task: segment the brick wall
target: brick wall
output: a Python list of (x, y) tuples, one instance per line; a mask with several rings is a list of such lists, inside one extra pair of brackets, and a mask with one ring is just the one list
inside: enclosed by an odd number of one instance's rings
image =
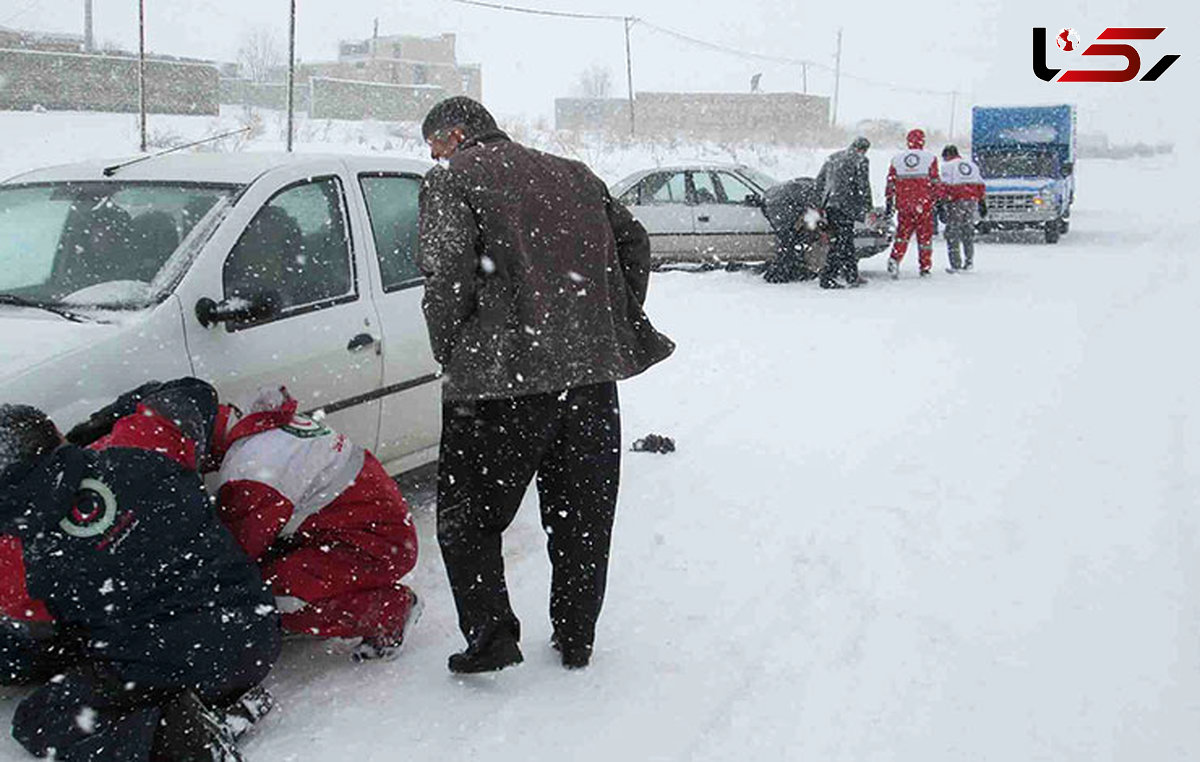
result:
[(434, 104), (446, 96), (445, 91), (435, 86), (411, 86), (393, 85), (361, 81), (311, 77), (312, 96), (310, 118), (355, 120), (370, 119), (389, 121), (420, 121)]
[[(808, 143), (828, 128), (829, 98), (795, 93), (638, 93), (635, 102), (637, 134), (644, 137), (685, 137), (695, 139), (720, 141), (749, 139), (777, 143)], [(583, 131), (604, 131), (616, 134), (629, 134), (628, 101), (623, 99), (576, 99), (556, 99), (556, 128)]]
[[(117, 112), (135, 112), (139, 109), (137, 59), (117, 56), (93, 55), (0, 49), (0, 110), (28, 110), (37, 105), (53, 110), (87, 110)], [(219, 110), (219, 86), (217, 69), (210, 65), (149, 60), (146, 66), (147, 110), (152, 113), (216, 115)]]

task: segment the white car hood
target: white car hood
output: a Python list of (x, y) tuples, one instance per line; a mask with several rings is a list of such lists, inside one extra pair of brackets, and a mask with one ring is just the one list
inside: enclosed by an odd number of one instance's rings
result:
[(9, 379), (57, 356), (63, 355), (83, 346), (94, 344), (103, 340), (118, 330), (118, 326), (110, 324), (73, 322), (48, 313), (43, 316), (30, 310), (7, 307), (0, 308), (0, 380)]

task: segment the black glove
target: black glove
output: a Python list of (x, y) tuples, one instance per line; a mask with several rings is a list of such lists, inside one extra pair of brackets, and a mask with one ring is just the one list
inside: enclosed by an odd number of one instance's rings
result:
[(979, 209), (979, 213), (981, 218), (986, 218), (988, 213), (986, 198), (981, 198), (978, 203)]
[(884, 215), (886, 219), (890, 219), (892, 215), (895, 210), (894, 205), (894, 200), (889, 197), (886, 203)]
[(95, 412), (84, 422), (77, 425), (66, 434), (67, 442), (84, 448), (112, 432), (113, 425), (122, 418), (135, 412), (139, 402), (159, 389), (163, 385), (156, 381), (151, 381), (121, 395), (115, 401)]
[(935, 219), (944, 225), (947, 220), (947, 212), (945, 202), (940, 201), (935, 203), (934, 207)]

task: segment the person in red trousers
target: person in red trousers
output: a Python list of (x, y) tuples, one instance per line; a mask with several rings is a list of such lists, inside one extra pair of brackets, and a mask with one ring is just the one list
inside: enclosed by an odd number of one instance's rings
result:
[(263, 575), (275, 594), (285, 632), (347, 640), (353, 659), (393, 659), (419, 612), (417, 595), (400, 580), (415, 567), (418, 552), (416, 531), (401, 491), (372, 454), (315, 419), (297, 413), (297, 402), (281, 388), (261, 391), (244, 412), (236, 406), (222, 404), (217, 426), (217, 457), (220, 463), (218, 497), (219, 515), (246, 552), (261, 564)]
[(898, 278), (900, 264), (906, 252), (909, 238), (915, 234), (918, 242), (920, 274), (927, 277), (932, 271), (932, 239), (934, 231), (934, 206), (938, 198), (939, 171), (936, 155), (924, 149), (925, 133), (919, 129), (913, 129), (907, 135), (908, 149), (894, 156), (889, 169), (885, 193), (888, 218), (894, 210), (898, 212), (897, 230), (887, 270), (893, 279)]

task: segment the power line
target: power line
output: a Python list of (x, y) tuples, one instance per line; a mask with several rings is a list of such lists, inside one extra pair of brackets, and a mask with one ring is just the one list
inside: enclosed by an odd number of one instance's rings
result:
[(13, 20), (21, 16), (40, 5), (41, 0), (32, 0), (32, 2), (28, 3), (24, 8), (6, 17), (2, 20), (0, 20), (0, 25), (9, 23)]
[(637, 22), (651, 30), (688, 43), (715, 51), (744, 58), (798, 66), (810, 66), (829, 71), (833, 71), (833, 67), (813, 61), (743, 50), (703, 40), (660, 26), (639, 18)]
[(629, 17), (612, 15), (591, 14), (546, 10), (486, 2), (479, 0), (447, 0), (451, 2), (459, 4), (534, 15), (580, 19), (622, 21)]
[[(532, 15), (591, 20), (625, 21), (629, 26), (640, 25), (654, 32), (709, 50), (742, 58), (805, 67), (811, 67), (831, 73), (835, 72), (835, 66), (810, 60), (740, 49), (698, 38), (651, 22), (639, 17), (552, 11), (477, 0), (445, 0), (452, 3)], [(843, 72), (839, 76), (861, 83), (902, 92), (938, 96), (954, 96), (958, 91), (913, 87)]]

